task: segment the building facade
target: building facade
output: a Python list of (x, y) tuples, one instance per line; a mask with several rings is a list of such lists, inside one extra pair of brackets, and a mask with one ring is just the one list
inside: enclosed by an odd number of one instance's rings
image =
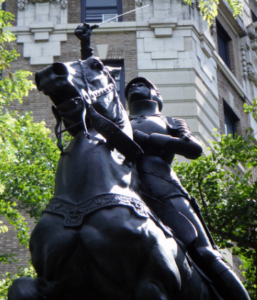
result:
[[(121, 95), (125, 85), (134, 77), (141, 76), (148, 78), (157, 85), (164, 99), (163, 113), (168, 116), (185, 118), (191, 130), (206, 148), (210, 145), (210, 140), (216, 139), (212, 134), (214, 127), (221, 133), (244, 134), (246, 129), (251, 126), (257, 137), (257, 124), (250, 115), (244, 114), (243, 103), (250, 104), (257, 95), (257, 36), (256, 32), (257, 22), (257, 2), (253, 0), (244, 0), (243, 13), (235, 20), (228, 5), (224, 0), (220, 1), (218, 17), (209, 29), (199, 12), (197, 0), (190, 7), (181, 0), (32, 0), (6, 0), (5, 9), (13, 13), (16, 18), (10, 29), (18, 38), (11, 46), (17, 49), (21, 57), (13, 63), (13, 68), (29, 70), (33, 73), (56, 61), (66, 62), (78, 60), (80, 56), (80, 41), (72, 34), (80, 22), (102, 23), (110, 18), (137, 8), (141, 9), (104, 24), (93, 32), (92, 43), (96, 55), (107, 64), (119, 65), (123, 67), (119, 83)], [(19, 111), (32, 111), (35, 121), (45, 120), (48, 127), (53, 128), (55, 121), (51, 111), (51, 101), (41, 93), (34, 90), (22, 104), (13, 104), (12, 108)]]

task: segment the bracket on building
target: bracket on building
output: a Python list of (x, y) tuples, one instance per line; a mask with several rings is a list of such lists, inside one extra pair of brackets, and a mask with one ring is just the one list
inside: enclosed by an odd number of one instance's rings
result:
[(248, 73), (248, 77), (249, 81), (252, 81), (257, 88), (257, 72), (255, 71), (253, 66), (252, 63), (248, 63), (247, 66)]
[[(242, 58), (242, 62), (243, 76), (244, 80), (248, 80), (254, 83), (255, 86), (257, 86), (257, 73), (255, 70), (253, 63), (248, 60), (247, 58), (247, 53), (250, 49), (249, 45), (245, 44), (246, 45), (241, 45), (240, 47)], [(247, 63), (247, 59), (248, 61)]]
[(135, 0), (135, 2), (136, 6), (141, 7), (145, 5), (146, 1), (147, 0)]
[(60, 4), (60, 6), (62, 9), (66, 9), (67, 7), (67, 0), (18, 0), (18, 9), (21, 11), (26, 9), (26, 7), (29, 3), (33, 4), (38, 3), (47, 3), (45, 2), (54, 3)]
[(211, 26), (210, 27), (210, 31), (212, 36), (215, 36), (217, 32), (216, 18), (215, 18)]
[(155, 37), (160, 38), (167, 37), (171, 37), (173, 32), (173, 29), (176, 28), (177, 24), (177, 18), (171, 18), (163, 19), (151, 18), (153, 19), (149, 19), (149, 26), (154, 29)]
[(256, 38), (256, 32), (257, 22), (253, 22), (255, 23), (251, 23), (248, 27), (247, 25), (247, 33), (250, 39), (253, 40)]
[(54, 29), (54, 24), (51, 22), (46, 22), (43, 26), (38, 24), (39, 23), (30, 24), (30, 30), (34, 35), (34, 41), (38, 42), (43, 41), (49, 41), (49, 35)]
[(246, 45), (241, 45), (240, 48), (242, 56), (242, 64), (243, 74), (243, 78), (246, 80), (248, 76), (247, 62), (246, 55), (247, 49)]
[(257, 39), (253, 39), (255, 40), (251, 40), (250, 45), (251, 45), (251, 49), (257, 54)]

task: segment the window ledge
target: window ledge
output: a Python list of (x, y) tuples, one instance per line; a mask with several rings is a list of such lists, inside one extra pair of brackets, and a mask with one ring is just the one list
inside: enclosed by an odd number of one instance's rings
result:
[[(100, 27), (95, 30), (94, 29), (94, 34), (108, 32), (121, 32), (132, 31), (136, 31), (136, 21), (129, 21), (125, 22), (118, 22), (106, 23), (102, 25), (100, 25)], [(67, 24), (67, 29), (68, 33), (73, 33), (76, 28), (78, 24), (70, 23), (71, 24)], [(92, 24), (93, 25), (96, 23)]]
[(236, 78), (231, 71), (226, 65), (220, 57), (216, 50), (214, 50), (213, 53), (213, 57), (216, 62), (218, 67), (230, 83), (241, 97), (248, 103), (250, 103), (250, 101), (247, 95), (242, 86)]
[(221, 0), (219, 4), (219, 14), (221, 11), (223, 15), (228, 21), (231, 26), (236, 32), (240, 37), (246, 36), (247, 34), (247, 33), (242, 17), (239, 15), (236, 20), (233, 16), (233, 15), (232, 11), (227, 1), (223, 0)]

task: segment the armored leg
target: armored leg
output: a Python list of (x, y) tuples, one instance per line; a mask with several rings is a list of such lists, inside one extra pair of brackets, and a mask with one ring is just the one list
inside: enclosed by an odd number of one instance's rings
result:
[[(199, 236), (189, 247), (189, 253), (193, 260), (210, 278), (215, 284), (215, 286), (222, 297), (226, 300), (250, 300), (248, 293), (238, 278), (223, 259), (220, 253), (214, 249), (205, 231), (203, 226), (194, 210), (191, 206), (189, 201), (182, 197), (180, 197), (169, 200), (169, 204), (188, 218), (195, 227)], [(164, 223), (173, 229), (178, 236), (183, 237), (183, 232), (187, 229), (177, 226), (173, 227), (173, 221), (172, 217), (167, 223), (167, 217)]]
[(192, 245), (189, 250), (190, 255), (197, 264), (206, 274), (213, 281), (216, 288), (220, 295), (226, 300), (250, 300), (249, 296), (247, 292), (241, 282), (236, 275), (231, 269), (228, 264), (224, 261), (219, 252), (211, 247), (200, 247), (196, 248)]

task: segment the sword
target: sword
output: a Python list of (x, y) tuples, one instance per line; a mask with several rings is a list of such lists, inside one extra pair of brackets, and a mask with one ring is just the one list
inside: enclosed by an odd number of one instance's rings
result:
[(215, 250), (218, 250), (218, 248), (205, 222), (201, 213), (201, 211), (200, 207), (197, 202), (196, 198), (192, 197), (191, 198), (190, 203), (197, 215), (199, 219), (202, 224), (205, 231), (208, 237), (210, 242)]
[[(149, 6), (151, 5), (147, 5), (140, 7), (129, 11), (114, 17), (103, 22), (96, 24), (92, 26), (88, 25), (90, 24), (84, 23), (81, 24), (77, 27), (83, 27), (83, 25), (87, 25), (87, 29), (91, 29), (91, 31), (97, 28), (103, 24), (107, 23), (112, 20), (116, 19), (122, 16), (130, 13), (144, 8)], [(79, 31), (83, 31), (83, 29), (81, 28), (77, 28), (75, 31), (75, 32), (81, 30)]]
[(101, 25), (110, 21), (118, 18), (122, 16), (133, 12), (144, 8), (150, 6), (150, 5), (151, 4), (147, 5), (134, 9), (119, 15), (105, 21), (97, 24), (93, 26), (101, 26)]

